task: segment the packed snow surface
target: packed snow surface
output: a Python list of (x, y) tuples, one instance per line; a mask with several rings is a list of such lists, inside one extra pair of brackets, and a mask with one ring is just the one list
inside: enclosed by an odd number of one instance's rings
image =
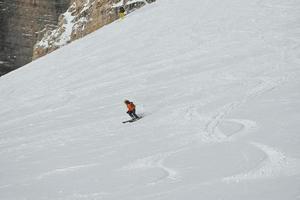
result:
[[(0, 199), (7, 200), (158, 200), (242, 200), (290, 200), (300, 199), (300, 47), (299, 0), (161, 0), (128, 16), (123, 20), (117, 21), (22, 68), (0, 78)], [(137, 114), (145, 116), (137, 122), (125, 124), (121, 122), (129, 119), (124, 103), (125, 98), (131, 100), (137, 105)]]

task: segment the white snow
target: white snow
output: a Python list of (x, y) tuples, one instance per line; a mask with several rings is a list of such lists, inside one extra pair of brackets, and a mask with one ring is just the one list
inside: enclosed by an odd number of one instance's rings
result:
[(253, 143), (253, 145), (260, 149), (266, 154), (263, 160), (259, 165), (259, 166), (251, 170), (244, 174), (235, 175), (230, 177), (227, 177), (222, 180), (227, 181), (236, 181), (238, 182), (245, 179), (256, 179), (268, 177), (267, 178), (283, 175), (288, 176), (296, 175), (300, 173), (300, 164), (299, 159), (287, 158), (283, 153), (265, 145), (264, 145), (257, 143)]
[[(112, 5), (113, 8), (117, 8), (123, 6), (124, 4), (124, 0), (123, 0), (119, 1), (119, 2)], [(145, 2), (143, 3), (147, 4), (147, 1), (145, 0), (127, 0), (126, 4), (127, 3), (128, 4), (140, 2)]]
[[(160, 0), (134, 13), (23, 67), (0, 78), (0, 199), (11, 200), (103, 200), (149, 200), (179, 200), (183, 199), (196, 200), (202, 199), (209, 200), (294, 200), (300, 198), (300, 123), (300, 72), (299, 1), (259, 0), (248, 1), (228, 0)], [(137, 113), (145, 116), (135, 123), (121, 124), (128, 119), (123, 99), (133, 100), (137, 107)]]
[(75, 17), (72, 14), (72, 12), (68, 11), (63, 14), (65, 22), (63, 26), (64, 31), (62, 33), (59, 38), (59, 40), (55, 42), (55, 45), (58, 46), (62, 46), (66, 44), (70, 41), (73, 28), (74, 24), (73, 20), (74, 20)]

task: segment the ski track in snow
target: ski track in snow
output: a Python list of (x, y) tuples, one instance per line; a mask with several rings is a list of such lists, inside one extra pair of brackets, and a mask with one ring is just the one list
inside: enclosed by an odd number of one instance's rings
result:
[(278, 79), (267, 77), (260, 77), (256, 79), (259, 81), (259, 82), (257, 86), (253, 88), (249, 91), (247, 93), (247, 98), (255, 97), (263, 94), (267, 92), (272, 90), (282, 83), (285, 79), (285, 77), (279, 78)]
[[(204, 117), (198, 112), (196, 108), (189, 108), (185, 115), (185, 119), (189, 120), (194, 117), (201, 121), (206, 121), (204, 127), (201, 132), (200, 140), (205, 143), (218, 143), (232, 141), (237, 138), (241, 135), (251, 132), (257, 128), (257, 122), (247, 119), (234, 119), (226, 118), (226, 116), (249, 100), (249, 99), (257, 97), (267, 92), (272, 90), (282, 83), (285, 78), (280, 78), (260, 77), (253, 79), (242, 79), (234, 77), (232, 74), (225, 73), (225, 79), (240, 81), (244, 82), (244, 85), (254, 84), (246, 93), (244, 98), (227, 104), (222, 107), (218, 110), (214, 116), (208, 119)], [(226, 124), (229, 126), (236, 127), (241, 127), (236, 130), (222, 130), (221, 125)]]
[(77, 199), (86, 200), (94, 200), (103, 199), (108, 196), (109, 196), (109, 193), (102, 192), (86, 193), (75, 192), (70, 195), (68, 195), (62, 198), (58, 198), (57, 200), (72, 200), (76, 199), (77, 200)]
[(208, 142), (221, 142), (228, 141), (231, 139), (225, 135), (218, 127), (223, 120), (224, 122), (224, 119), (226, 115), (227, 114), (237, 106), (239, 105), (239, 103), (235, 102), (225, 105), (206, 125), (205, 124), (204, 133), (205, 141)]
[(49, 176), (59, 174), (71, 173), (72, 172), (86, 168), (94, 167), (100, 165), (96, 163), (94, 164), (79, 165), (73, 166), (62, 168), (57, 169), (53, 170), (50, 171), (42, 174), (37, 177), (37, 179), (42, 179)]
[(228, 183), (233, 182), (239, 182), (243, 180), (249, 180), (265, 178), (272, 178), (280, 176), (289, 176), (296, 175), (300, 173), (300, 163), (299, 159), (291, 158), (287, 157), (285, 154), (280, 151), (266, 145), (258, 143), (251, 143), (253, 146), (261, 150), (265, 155), (264, 159), (258, 164), (258, 166), (251, 170), (247, 172), (228, 177), (223, 178), (222, 180)]
[[(246, 93), (246, 97), (242, 101), (238, 102), (231, 103), (224, 106), (213, 119), (206, 125), (205, 132), (210, 135), (214, 136), (216, 142), (230, 141), (233, 135), (241, 134), (243, 132), (249, 132), (257, 127), (256, 122), (248, 120), (242, 119), (225, 119), (225, 116), (229, 113), (234, 109), (239, 106), (245, 102), (250, 98), (257, 97), (267, 92), (272, 90), (282, 83), (286, 79), (284, 77), (277, 79), (266, 77), (258, 78), (259, 82), (256, 86), (251, 89)], [(276, 177), (281, 175), (288, 176), (295, 175), (300, 173), (300, 161), (297, 159), (287, 157), (284, 153), (266, 145), (258, 143), (250, 143), (255, 147), (259, 149), (265, 153), (265, 157), (256, 168), (244, 173), (228, 177), (221, 179), (226, 182), (238, 182), (242, 180), (251, 180), (255, 179)], [(227, 134), (220, 129), (220, 124), (223, 122), (227, 122), (239, 124), (243, 127), (242, 128), (230, 135)]]
[(0, 189), (7, 188), (12, 186), (12, 184), (8, 184), (0, 186)]
[(164, 160), (168, 158), (170, 156), (178, 152), (179, 151), (173, 151), (175, 152), (170, 152), (162, 153), (155, 155), (139, 159), (123, 167), (121, 170), (134, 170), (138, 169), (143, 170), (151, 169), (155, 168), (160, 169), (164, 172), (165, 176), (159, 177), (154, 181), (150, 183), (149, 184), (149, 185), (153, 185), (165, 180), (169, 180), (173, 182), (178, 180), (180, 177), (177, 171), (164, 165)]
[[(208, 143), (218, 143), (232, 141), (244, 134), (249, 133), (257, 128), (257, 123), (254, 121), (246, 119), (241, 119), (225, 118), (229, 113), (236, 108), (241, 105), (241, 102), (235, 102), (224, 105), (213, 117), (209, 118), (203, 116), (198, 112), (196, 107), (189, 108), (185, 115), (185, 120), (190, 120), (194, 118), (202, 122), (204, 121), (204, 126), (199, 133), (190, 139), (194, 141), (196, 136), (201, 142)], [(225, 123), (227, 125), (227, 129), (223, 131), (222, 125), (223, 127)]]
[[(231, 119), (225, 117), (232, 111), (240, 106), (251, 98), (255, 98), (268, 92), (272, 90), (282, 83), (285, 79), (285, 77), (276, 79), (267, 77), (260, 77), (256, 79), (259, 83), (246, 92), (246, 96), (243, 100), (230, 103), (227, 104), (220, 109), (215, 116), (210, 119), (206, 124), (201, 139), (203, 142), (212, 143), (210, 142), (216, 143), (232, 141), (237, 138), (244, 133), (249, 133), (257, 128), (257, 122), (246, 119)], [(273, 148), (263, 144), (255, 143), (251, 143), (254, 147), (259, 149), (264, 152), (265, 158), (261, 161), (257, 167), (247, 172), (240, 174), (228, 177), (223, 178), (222, 181), (228, 182), (238, 182), (242, 180), (251, 180), (255, 179), (276, 177), (282, 175), (288, 176), (295, 175), (300, 173), (300, 163), (298, 159), (290, 158), (283, 153)], [(228, 124), (232, 124), (232, 126), (240, 126), (236, 130), (228, 132), (227, 130), (223, 131), (221, 127), (223, 123)], [(195, 113), (195, 109), (186, 115), (196, 115), (200, 120), (201, 118), (199, 113)]]

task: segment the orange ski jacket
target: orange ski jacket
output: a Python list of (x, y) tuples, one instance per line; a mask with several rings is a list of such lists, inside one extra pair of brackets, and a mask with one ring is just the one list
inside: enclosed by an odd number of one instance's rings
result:
[(135, 109), (135, 105), (131, 102), (128, 104), (126, 104), (128, 109), (128, 111), (133, 111)]

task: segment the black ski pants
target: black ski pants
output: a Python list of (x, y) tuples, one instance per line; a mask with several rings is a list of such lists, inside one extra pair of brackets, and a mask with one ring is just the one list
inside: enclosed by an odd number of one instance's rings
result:
[(135, 109), (131, 111), (127, 111), (127, 112), (131, 118), (135, 119), (139, 118), (136, 114), (136, 110)]

